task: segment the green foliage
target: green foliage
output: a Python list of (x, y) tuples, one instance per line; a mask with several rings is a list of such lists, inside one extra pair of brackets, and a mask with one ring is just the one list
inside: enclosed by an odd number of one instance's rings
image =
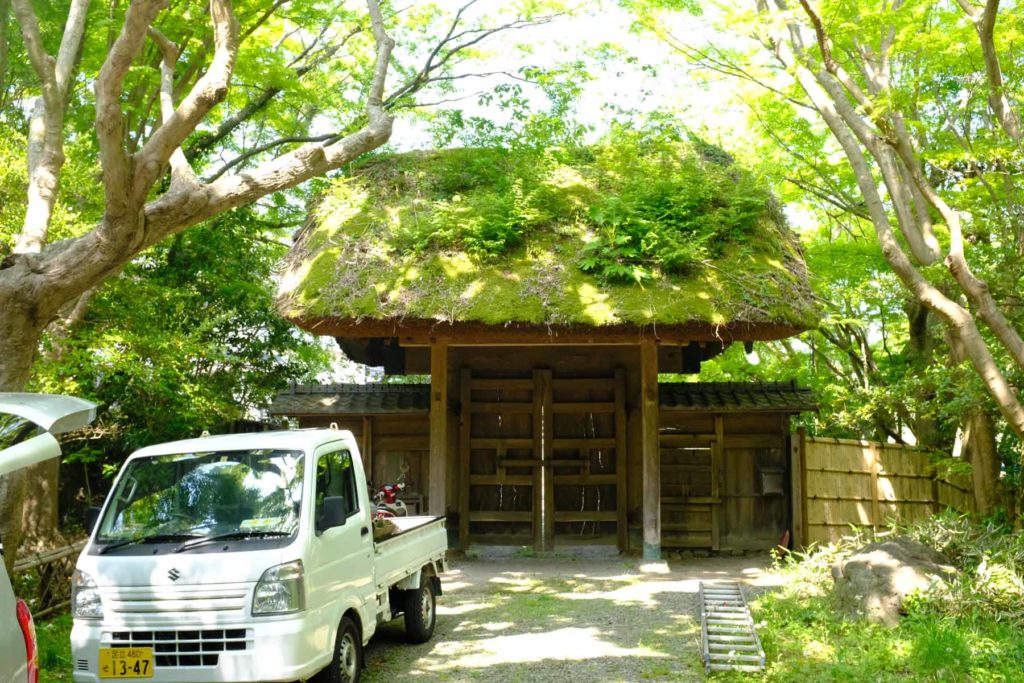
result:
[[(909, 612), (893, 630), (867, 621), (844, 618), (831, 600), (831, 565), (870, 540), (856, 533), (841, 542), (786, 556), (773, 570), (778, 583), (751, 604), (769, 663), (763, 681), (896, 680), (977, 681), (1017, 681), (1024, 675), (1024, 635), (1017, 616), (1010, 618), (1000, 605), (1002, 598), (983, 588), (974, 558), (1021, 553), (1021, 536), (988, 526), (975, 526), (954, 515), (945, 515), (897, 530), (948, 551), (962, 548), (964, 553), (950, 555), (963, 572), (961, 580), (953, 585), (958, 596), (970, 599), (960, 606), (941, 593), (919, 595), (905, 602)], [(966, 549), (977, 544), (976, 552)]]
[(237, 210), (147, 251), (98, 292), (84, 321), (72, 328), (70, 337), (51, 336), (32, 383), (35, 390), (70, 393), (97, 401), (101, 407), (94, 428), (101, 441), (87, 441), (65, 449), (66, 462), (118, 463), (121, 456), (145, 444), (197, 435), (203, 429), (218, 430), (261, 409), (286, 383), (310, 378), (327, 366), (324, 349), (280, 318), (273, 306), (271, 272), (285, 248), (276, 241), (277, 230), (260, 229), (261, 219), (251, 210)]

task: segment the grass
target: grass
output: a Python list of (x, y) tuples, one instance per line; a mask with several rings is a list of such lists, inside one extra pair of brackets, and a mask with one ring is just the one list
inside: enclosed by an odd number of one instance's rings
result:
[(68, 614), (64, 614), (36, 623), (36, 629), (40, 655), (41, 681), (72, 681), (72, 659), (70, 647), (70, 634), (72, 626), (72, 617)]

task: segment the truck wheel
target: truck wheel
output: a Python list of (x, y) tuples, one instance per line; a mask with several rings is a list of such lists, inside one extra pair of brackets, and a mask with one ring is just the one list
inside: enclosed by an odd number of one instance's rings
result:
[(426, 642), (431, 638), (434, 630), (436, 618), (435, 609), (434, 577), (424, 576), (420, 588), (405, 591), (404, 610), (405, 630), (408, 643), (416, 644)]
[(341, 620), (334, 650), (334, 656), (326, 678), (329, 683), (357, 683), (360, 678), (362, 667), (362, 644), (358, 629), (355, 623), (351, 618), (346, 616)]

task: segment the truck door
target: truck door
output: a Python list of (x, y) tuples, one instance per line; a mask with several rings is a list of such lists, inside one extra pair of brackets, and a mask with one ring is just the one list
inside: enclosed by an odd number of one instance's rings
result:
[[(375, 589), (373, 579), (373, 544), (368, 512), (360, 509), (360, 500), (357, 489), (356, 464), (349, 450), (343, 446), (331, 445), (327, 450), (317, 455), (315, 470), (314, 523), (316, 531), (310, 555), (311, 565), (307, 570), (309, 594), (308, 603), (311, 608), (320, 610), (325, 620), (340, 619), (339, 601), (348, 606), (353, 597), (364, 618), (363, 627), (368, 635), (375, 625), (375, 614), (368, 609), (375, 604)], [(344, 498), (346, 518), (342, 525), (323, 529), (324, 500), (327, 496)], [(332, 630), (338, 623), (328, 623)]]

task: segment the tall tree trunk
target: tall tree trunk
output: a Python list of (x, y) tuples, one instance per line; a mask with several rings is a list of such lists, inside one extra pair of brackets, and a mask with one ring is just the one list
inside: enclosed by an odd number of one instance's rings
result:
[[(0, 288), (0, 370), (0, 391), (20, 391), (28, 381), (43, 325), (36, 323), (14, 292)], [(22, 537), (22, 521), (27, 483), (32, 477), (32, 472), (18, 471), (0, 478), (0, 537), (3, 541), (5, 566), (10, 574)]]
[(999, 483), (1000, 461), (996, 450), (995, 431), (991, 417), (982, 407), (970, 409), (964, 419), (967, 425), (967, 450), (972, 469), (972, 486), (976, 510), (979, 514), (988, 515), (994, 512), (1000, 503)]

